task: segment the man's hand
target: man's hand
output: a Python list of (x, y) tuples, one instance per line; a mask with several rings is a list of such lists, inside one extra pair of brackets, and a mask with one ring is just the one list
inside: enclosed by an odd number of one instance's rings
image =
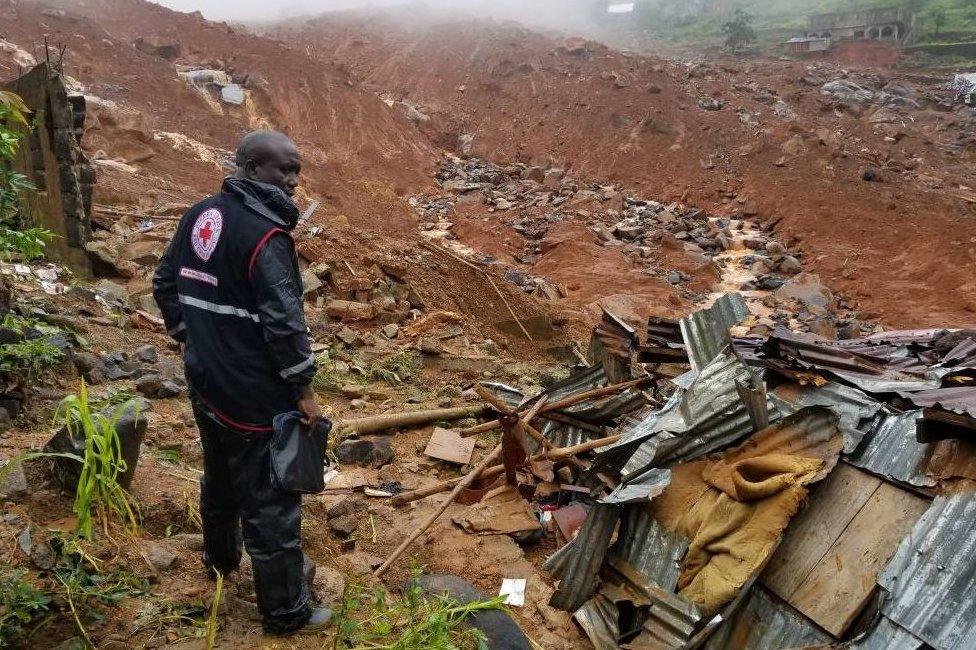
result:
[(317, 403), (315, 394), (310, 385), (302, 387), (297, 404), (297, 409), (305, 415), (303, 422), (310, 426), (316, 422), (323, 414), (321, 409)]

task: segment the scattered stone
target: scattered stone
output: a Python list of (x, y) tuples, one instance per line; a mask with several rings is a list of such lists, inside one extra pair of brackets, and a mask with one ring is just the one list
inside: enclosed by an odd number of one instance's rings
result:
[(343, 321), (350, 321), (371, 320), (375, 315), (375, 309), (372, 304), (349, 301), (339, 300), (332, 300), (326, 306), (326, 312), (330, 317), (337, 318)]
[(326, 603), (333, 603), (341, 601), (346, 585), (345, 577), (341, 572), (326, 565), (317, 565), (315, 573), (315, 577), (313, 581), (313, 590), (320, 601)]
[(394, 339), (398, 337), (400, 332), (400, 326), (394, 323), (392, 323), (383, 327), (381, 331), (384, 336), (389, 339)]
[[(126, 464), (126, 471), (119, 476), (119, 483), (124, 489), (130, 486), (135, 473), (148, 422), (144, 414), (146, 409), (140, 400), (130, 400), (124, 407), (116, 423), (116, 429), (119, 439), (123, 458)], [(81, 463), (70, 458), (58, 457), (51, 460), (52, 474), (65, 492), (73, 493), (77, 486), (81, 470)], [(68, 427), (64, 425), (46, 444), (43, 451), (51, 453), (68, 453), (83, 456), (85, 452), (85, 441), (78, 431), (74, 436), (69, 432)], [(113, 418), (117, 406), (105, 415)]]
[(343, 396), (349, 399), (360, 399), (364, 397), (366, 393), (365, 387), (357, 384), (347, 384), (341, 387), (341, 392)]
[(356, 332), (347, 326), (343, 326), (341, 330), (336, 335), (337, 338), (346, 345), (351, 347), (360, 342), (360, 337)]
[(372, 436), (359, 439), (347, 439), (338, 445), (335, 452), (338, 461), (343, 464), (353, 464), (365, 467), (379, 467), (388, 463), (394, 458), (394, 452), (388, 436)]
[(179, 565), (179, 557), (168, 548), (160, 544), (151, 541), (146, 547), (147, 557), (154, 568), (159, 571), (166, 571)]
[(798, 259), (791, 255), (785, 255), (779, 263), (779, 270), (785, 274), (794, 275), (802, 271), (802, 266)]
[(159, 359), (157, 349), (151, 345), (145, 345), (137, 348), (133, 355), (136, 359), (142, 362), (152, 364), (157, 363)]
[(337, 536), (347, 538), (357, 531), (359, 520), (357, 514), (350, 514), (328, 519), (328, 524), (331, 532)]
[(135, 389), (144, 396), (151, 398), (156, 397), (158, 392), (162, 389), (164, 381), (163, 377), (157, 374), (150, 374), (140, 377), (135, 383)]
[[(16, 462), (13, 466), (8, 469), (6, 475), (0, 484), (0, 499), (16, 501), (26, 496), (28, 488), (25, 474), (22, 462)], [(6, 462), (0, 466), (6, 469)]]
[(58, 556), (50, 544), (46, 542), (41, 542), (33, 545), (30, 552), (30, 558), (35, 567), (41, 570), (49, 570), (54, 568), (58, 560)]

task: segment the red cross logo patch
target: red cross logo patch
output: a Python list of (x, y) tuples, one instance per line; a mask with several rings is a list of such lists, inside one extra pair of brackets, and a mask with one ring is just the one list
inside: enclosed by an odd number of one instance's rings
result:
[(198, 216), (193, 226), (191, 238), (192, 247), (197, 256), (204, 262), (208, 261), (216, 248), (222, 229), (222, 214), (218, 209), (212, 208), (205, 211)]

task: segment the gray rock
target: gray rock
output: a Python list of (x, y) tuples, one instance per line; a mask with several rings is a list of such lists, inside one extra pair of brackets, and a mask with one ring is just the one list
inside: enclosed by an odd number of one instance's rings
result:
[(151, 345), (145, 345), (138, 348), (132, 355), (140, 362), (152, 364), (158, 362), (159, 358), (157, 349)]
[(57, 555), (49, 543), (45, 542), (41, 542), (33, 546), (30, 553), (30, 558), (35, 567), (41, 570), (51, 570), (57, 563), (58, 559)]
[(158, 392), (162, 389), (164, 381), (163, 377), (157, 374), (150, 374), (140, 377), (135, 383), (135, 389), (141, 394), (147, 397), (156, 397)]
[(154, 568), (159, 571), (166, 571), (177, 566), (180, 560), (178, 556), (165, 546), (151, 541), (147, 546), (147, 557)]
[(787, 250), (785, 246), (777, 241), (771, 241), (766, 244), (765, 248), (768, 254), (773, 257), (778, 257), (786, 254)]
[(382, 328), (381, 332), (386, 338), (390, 339), (394, 339), (398, 337), (400, 332), (400, 326), (394, 323), (391, 323)]
[[(119, 476), (119, 484), (124, 488), (128, 488), (131, 484), (137, 465), (148, 422), (144, 415), (145, 409), (141, 400), (131, 400), (122, 406), (110, 409), (106, 414), (109, 418), (118, 415), (116, 429), (120, 443), (123, 458), (126, 463), (126, 471)], [(83, 436), (77, 430), (73, 436), (65, 425), (45, 444), (44, 451), (54, 453), (69, 453), (84, 456), (85, 450), (85, 442)], [(60, 457), (52, 459), (52, 474), (63, 490), (73, 493), (76, 488), (81, 473), (81, 464), (73, 459)]]
[(792, 275), (802, 272), (802, 266), (798, 259), (791, 255), (786, 255), (779, 263), (779, 268), (781, 272)]
[(378, 467), (388, 463), (393, 459), (394, 453), (388, 436), (377, 436), (358, 439), (348, 439), (337, 445), (335, 453), (339, 462), (343, 464), (353, 464), (365, 467)]
[(91, 353), (83, 351), (78, 351), (74, 356), (72, 360), (76, 368), (80, 373), (85, 374), (89, 373), (96, 369), (100, 370), (104, 367), (104, 363), (95, 355)]
[(858, 104), (865, 104), (871, 101), (874, 97), (874, 92), (862, 87), (855, 83), (845, 79), (838, 79), (833, 81), (828, 82), (821, 87), (821, 93), (826, 96), (830, 96), (840, 101)]
[(359, 521), (357, 515), (353, 514), (328, 519), (328, 524), (331, 532), (340, 537), (348, 538), (357, 530)]
[[(28, 487), (22, 462), (16, 462), (13, 466), (9, 468), (6, 475), (0, 485), (0, 499), (9, 500), (18, 500), (26, 496)], [(6, 463), (2, 467), (6, 469)]]
[(343, 326), (336, 335), (336, 336), (340, 341), (349, 346), (352, 346), (360, 342), (360, 337), (356, 332), (347, 326)]

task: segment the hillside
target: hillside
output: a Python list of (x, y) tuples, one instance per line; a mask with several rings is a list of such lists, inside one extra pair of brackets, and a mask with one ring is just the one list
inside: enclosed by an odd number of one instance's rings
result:
[(638, 6), (638, 13), (633, 20), (636, 25), (659, 37), (688, 44), (715, 44), (721, 41), (721, 26), (737, 10), (744, 10), (753, 16), (755, 26), (762, 40), (779, 41), (785, 32), (805, 30), (807, 16), (820, 13), (880, 8), (900, 8), (915, 11), (917, 16), (915, 42), (936, 42), (976, 38), (976, 6), (968, 0), (703, 0), (688, 3), (671, 0), (650, 0)]

